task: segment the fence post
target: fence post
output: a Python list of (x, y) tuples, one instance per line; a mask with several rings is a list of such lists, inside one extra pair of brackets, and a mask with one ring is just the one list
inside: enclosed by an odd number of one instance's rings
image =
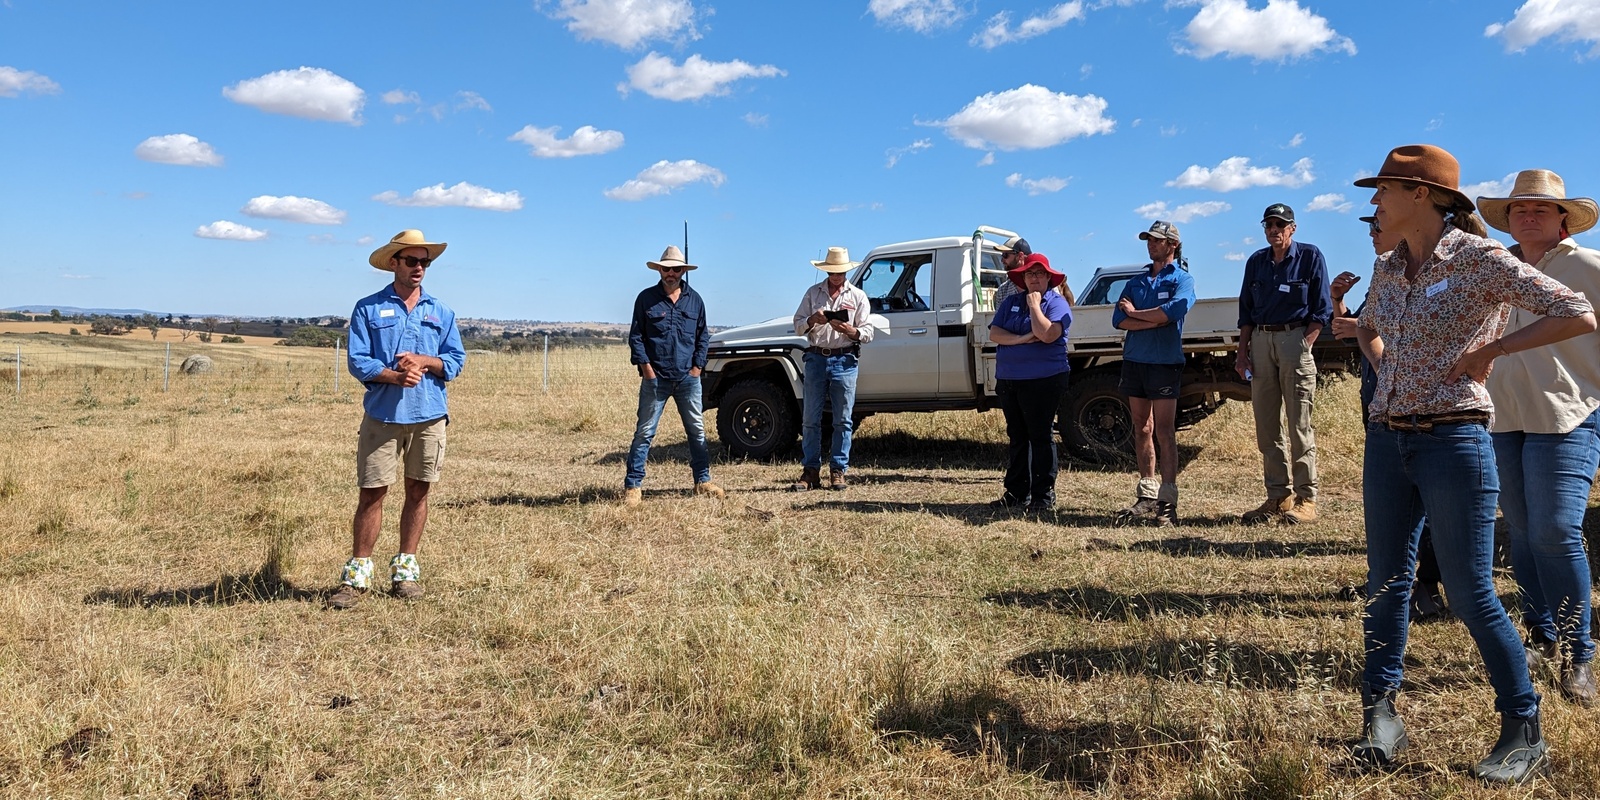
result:
[(334, 350), (335, 355), (333, 368), (334, 370), (334, 391), (336, 395), (339, 390), (339, 383), (340, 373), (339, 364), (340, 360), (339, 355), (341, 347), (342, 338), (336, 338)]
[(166, 393), (169, 387), (170, 363), (170, 342), (165, 344), (165, 353), (163, 367), (163, 392)]
[(19, 344), (16, 351), (15, 371), (16, 389), (17, 396), (20, 397), (21, 385), (21, 348)]
[(544, 337), (543, 366), (543, 391), (548, 394), (549, 386), (549, 334), (545, 332)]

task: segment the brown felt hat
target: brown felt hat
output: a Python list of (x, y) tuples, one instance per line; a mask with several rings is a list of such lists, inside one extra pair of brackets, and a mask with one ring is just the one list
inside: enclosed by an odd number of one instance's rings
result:
[(1366, 188), (1375, 188), (1379, 182), (1388, 180), (1408, 182), (1427, 186), (1441, 191), (1456, 201), (1455, 206), (1463, 210), (1470, 210), (1473, 206), (1472, 200), (1459, 190), (1460, 166), (1456, 158), (1444, 149), (1433, 145), (1422, 144), (1397, 147), (1390, 151), (1377, 175), (1353, 181), (1355, 186)]
[(1518, 172), (1510, 196), (1502, 198), (1481, 197), (1477, 198), (1477, 207), (1488, 225), (1498, 230), (1510, 233), (1509, 208), (1512, 203), (1520, 201), (1538, 201), (1554, 203), (1567, 214), (1565, 222), (1569, 234), (1575, 235), (1592, 228), (1600, 217), (1600, 208), (1593, 199), (1585, 197), (1567, 199), (1563, 178), (1550, 170), (1535, 169)]

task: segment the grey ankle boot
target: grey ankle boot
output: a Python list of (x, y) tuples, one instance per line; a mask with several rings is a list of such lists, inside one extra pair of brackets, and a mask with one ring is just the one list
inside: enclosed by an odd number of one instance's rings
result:
[(1383, 767), (1392, 763), (1396, 755), (1406, 749), (1409, 743), (1403, 723), (1397, 714), (1395, 703), (1397, 692), (1393, 691), (1377, 694), (1364, 686), (1363, 691), (1364, 717), (1362, 738), (1356, 742), (1352, 749), (1352, 755), (1359, 762), (1372, 766)]
[(1522, 718), (1503, 714), (1499, 738), (1490, 755), (1475, 765), (1472, 770), (1474, 776), (1488, 783), (1503, 784), (1519, 784), (1535, 776), (1545, 774), (1549, 767), (1548, 743), (1543, 739), (1540, 717), (1537, 711), (1530, 717)]

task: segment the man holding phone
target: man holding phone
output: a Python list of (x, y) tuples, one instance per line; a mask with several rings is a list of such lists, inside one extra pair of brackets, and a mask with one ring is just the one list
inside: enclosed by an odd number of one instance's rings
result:
[(798, 492), (821, 488), (821, 420), (825, 398), (831, 405), (833, 425), (830, 460), (829, 489), (845, 490), (853, 423), (852, 415), (861, 343), (870, 342), (875, 332), (868, 320), (870, 305), (864, 291), (849, 283), (845, 274), (861, 262), (850, 261), (845, 247), (830, 247), (824, 260), (810, 262), (829, 276), (806, 291), (794, 317), (795, 334), (806, 336), (809, 345), (804, 356), (804, 386), (802, 440), (803, 474), (791, 487)]

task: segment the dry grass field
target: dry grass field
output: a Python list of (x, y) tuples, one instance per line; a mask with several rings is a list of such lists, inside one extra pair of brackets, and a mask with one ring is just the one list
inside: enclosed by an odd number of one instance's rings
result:
[[(1403, 708), (1414, 746), (1396, 771), (1367, 775), (1349, 766), (1345, 749), (1359, 728), (1360, 602), (1341, 590), (1364, 577), (1355, 383), (1332, 384), (1319, 400), (1324, 520), (1307, 528), (1241, 528), (1232, 521), (1262, 498), (1248, 410), (1235, 404), (1181, 436), (1184, 528), (1109, 528), (1108, 515), (1133, 493), (1130, 474), (1071, 465), (1062, 471), (1056, 515), (994, 515), (1003, 445), (999, 412), (877, 416), (861, 428), (848, 492), (786, 493), (796, 465), (716, 461), (726, 501), (693, 499), (677, 413), (666, 412), (640, 510), (618, 505), (636, 388), (623, 351), (563, 353), (583, 366), (541, 392), (537, 363), (474, 355), (452, 392), (451, 446), (420, 555), (428, 597), (415, 605), (373, 596), (352, 612), (324, 612), (319, 601), (347, 555), (359, 393), (348, 376), (336, 393), (310, 360), (300, 380), (243, 365), (173, 385), (105, 363), (55, 381), (26, 372), (24, 397), (5, 400), (0, 476), (0, 797), (305, 798), (319, 797), (1222, 798), (1592, 797), (1600, 783), (1600, 725), (1547, 691), (1546, 730), (1556, 753), (1552, 778), (1504, 793), (1474, 785), (1464, 768), (1486, 752), (1497, 729), (1489, 686), (1464, 628), (1451, 621), (1414, 628)], [(379, 546), (380, 571), (394, 547), (398, 491)], [(262, 363), (327, 356), (263, 347)]]

